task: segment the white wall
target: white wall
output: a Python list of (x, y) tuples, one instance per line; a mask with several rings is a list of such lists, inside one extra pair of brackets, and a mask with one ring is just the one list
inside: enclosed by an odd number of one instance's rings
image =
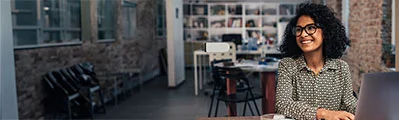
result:
[(11, 15), (10, 0), (1, 0), (0, 3), (0, 52), (1, 56), (0, 63), (0, 74), (1, 72), (0, 79), (0, 119), (18, 119), (18, 115), (16, 91), (15, 75), (14, 60), (13, 44)]
[(168, 69), (168, 86), (171, 87), (175, 87), (184, 81), (185, 77), (184, 64), (184, 53), (183, 32), (183, 4), (182, 0), (165, 0), (166, 9), (167, 35), (167, 47)]

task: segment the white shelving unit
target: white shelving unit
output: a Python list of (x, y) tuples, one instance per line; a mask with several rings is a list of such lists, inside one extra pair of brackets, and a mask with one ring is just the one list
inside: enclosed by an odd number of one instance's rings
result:
[[(184, 25), (185, 35), (184, 37), (186, 42), (193, 41), (214, 41), (218, 42), (222, 40), (216, 39), (220, 34), (235, 33), (241, 33), (244, 39), (251, 37), (247, 30), (257, 30), (259, 33), (259, 35), (267, 35), (264, 37), (276, 38), (273, 40), (277, 40), (278, 23), (282, 22), (286, 22), (295, 15), (295, 8), (297, 3), (289, 3), (267, 2), (255, 2), (239, 3), (235, 2), (231, 3), (227, 2), (221, 3), (184, 3), (184, 15), (185, 21)], [(272, 35), (273, 32), (276, 35)]]
[[(222, 42), (222, 34), (241, 34), (244, 42), (250, 37), (254, 37), (258, 38), (262, 37), (267, 41), (266, 44), (271, 45), (280, 44), (281, 40), (280, 40), (285, 28), (286, 23), (295, 15), (295, 6), (301, 2), (297, 2), (222, 2), (200, 3), (183, 3), (184, 27), (184, 37), (185, 45), (191, 44), (196, 44), (204, 42)], [(192, 66), (189, 58), (193, 56), (193, 51), (197, 49), (199, 45), (190, 45), (197, 47), (190, 49), (185, 46), (186, 65)], [(262, 42), (259, 38), (257, 42)]]

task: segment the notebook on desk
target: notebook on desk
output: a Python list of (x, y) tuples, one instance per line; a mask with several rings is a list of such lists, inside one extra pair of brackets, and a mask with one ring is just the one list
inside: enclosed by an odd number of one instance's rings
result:
[(371, 73), (365, 75), (361, 85), (359, 98), (358, 101), (358, 105), (356, 110), (355, 119), (358, 120), (399, 120), (399, 72), (387, 72), (383, 73)]

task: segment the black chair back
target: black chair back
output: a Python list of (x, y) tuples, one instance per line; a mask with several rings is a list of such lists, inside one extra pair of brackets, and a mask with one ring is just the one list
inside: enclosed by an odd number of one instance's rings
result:
[(96, 74), (94, 70), (94, 65), (90, 62), (86, 62), (82, 63), (78, 64), (78, 65), (82, 70), (85, 74), (92, 76), (91, 77), (94, 81), (94, 83), (95, 81), (98, 85), (99, 81), (96, 76)]
[(82, 69), (85, 73), (91, 75), (91, 74), (95, 75), (94, 69), (94, 65), (90, 62), (86, 62), (78, 64)]
[(237, 87), (236, 85), (237, 90), (244, 90), (244, 91), (252, 88), (252, 87), (249, 82), (248, 78), (247, 78), (245, 73), (242, 69), (235, 67), (213, 67), (218, 70), (217, 71), (220, 77), (221, 78), (225, 78), (223, 79), (224, 83), (222, 82), (223, 84), (220, 85), (225, 86), (226, 86), (226, 79), (231, 80), (236, 80)]
[(50, 92), (55, 93), (62, 93), (66, 95), (70, 94), (69, 93), (67, 89), (59, 83), (57, 79), (56, 79), (52, 73), (53, 72), (48, 72), (50, 73), (45, 74), (43, 78), (47, 84), (49, 89), (54, 90)]
[(46, 112), (51, 113), (51, 112), (55, 112), (60, 110), (60, 108), (64, 108), (65, 105), (63, 103), (65, 96), (67, 96), (68, 92), (60, 85), (55, 81), (52, 81), (55, 79), (48, 79), (51, 77), (50, 73), (46, 73), (48, 74), (43, 75), (43, 78), (44, 90), (47, 95), (44, 97), (43, 102), (46, 109)]
[(75, 74), (77, 79), (78, 79), (80, 84), (84, 86), (89, 86), (93, 85), (92, 80), (93, 79), (89, 79), (88, 75), (86, 74), (82, 68), (78, 65), (75, 65), (70, 67), (71, 71)]
[(48, 79), (48, 74), (47, 76), (48, 72), (47, 74), (43, 76), (44, 90), (49, 93), (52, 94), (58, 92), (56, 91), (60, 91), (64, 92), (60, 89), (62, 87), (58, 87), (58, 85), (52, 81), (53, 80)]
[(79, 83), (78, 79), (74, 78), (68, 71), (68, 69), (60, 69), (59, 71), (62, 75), (63, 76), (64, 76), (69, 83), (74, 87), (78, 89), (79, 89)]
[(246, 75), (245, 74), (240, 68), (234, 67), (218, 67), (220, 76), (227, 78), (233, 79), (240, 80), (246, 79)]
[(214, 79), (214, 84), (217, 89), (221, 89), (225, 90), (226, 89), (225, 86), (226, 88), (225, 78), (221, 77), (219, 71), (220, 71), (220, 67), (216, 67), (215, 64), (226, 62), (230, 62), (233, 60), (229, 59), (223, 59), (219, 60), (215, 60), (211, 62), (211, 66), (212, 68), (211, 72), (213, 81)]
[[(215, 114), (215, 118), (217, 115), (219, 101), (224, 101), (227, 105), (229, 101), (230, 102), (234, 102), (236, 103), (241, 102), (245, 102), (244, 107), (243, 116), (245, 116), (246, 104), (250, 109), (253, 116), (254, 114), (250, 105), (248, 101), (252, 101), (254, 104), (257, 112), (259, 116), (260, 114), (259, 109), (258, 109), (256, 104), (255, 99), (261, 99), (263, 95), (259, 94), (256, 94), (252, 92), (252, 86), (250, 85), (248, 80), (244, 71), (243, 72), (240, 68), (234, 67), (224, 67), (214, 66), (214, 62), (212, 62), (212, 77), (214, 77), (215, 87), (214, 85), (214, 91), (216, 90), (215, 88), (219, 86), (219, 93), (217, 99)], [(226, 94), (227, 86), (226, 84), (228, 80), (233, 80), (237, 83), (236, 90), (236, 94)], [(210, 109), (208, 113), (208, 117), (210, 117), (212, 109), (213, 101), (213, 97), (212, 95)], [(232, 111), (232, 109), (230, 106), (230, 110)]]
[(72, 82), (71, 84), (62, 74), (59, 70), (55, 71), (54, 71), (49, 74), (51, 77), (52, 75), (51, 79), (55, 78), (56, 80), (54, 81), (57, 81), (61, 86), (67, 90), (69, 94), (78, 92), (78, 88), (74, 86)]
[(72, 67), (68, 68), (65, 69), (68, 74), (69, 74), (71, 78), (73, 78), (76, 83), (80, 84), (81, 80), (79, 76), (78, 75), (80, 74), (76, 74), (71, 68)]
[(74, 65), (69, 68), (77, 75), (84, 74), (85, 73), (82, 68), (77, 65)]

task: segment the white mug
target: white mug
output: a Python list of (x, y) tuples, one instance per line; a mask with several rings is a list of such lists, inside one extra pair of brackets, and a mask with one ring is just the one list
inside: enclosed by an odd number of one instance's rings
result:
[(265, 114), (259, 117), (261, 117), (261, 120), (285, 120), (285, 116), (278, 114)]

